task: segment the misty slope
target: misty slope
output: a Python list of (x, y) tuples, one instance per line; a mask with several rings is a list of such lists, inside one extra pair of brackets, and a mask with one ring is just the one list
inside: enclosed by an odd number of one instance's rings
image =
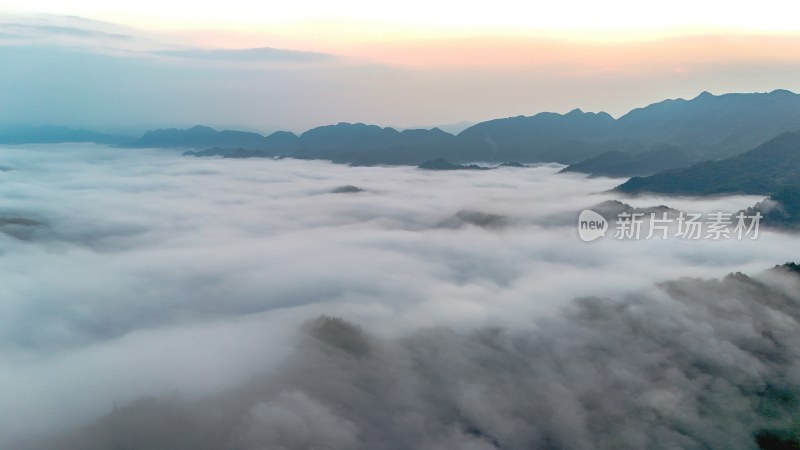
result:
[(629, 193), (648, 192), (689, 195), (703, 195), (728, 193), (770, 194), (775, 192), (785, 185), (796, 184), (800, 176), (800, 133), (785, 133), (748, 152), (723, 160), (702, 162), (687, 168), (666, 171), (647, 177), (634, 177), (617, 187), (618, 191)]
[(768, 227), (789, 230), (795, 230), (800, 229), (800, 186), (795, 185), (782, 188), (767, 199), (744, 211), (750, 216), (757, 212), (762, 215), (761, 224)]
[(562, 172), (574, 172), (585, 173), (595, 176), (624, 177), (629, 176), (654, 174), (666, 170), (689, 166), (692, 161), (682, 149), (672, 146), (664, 145), (649, 151), (641, 152), (633, 152), (611, 151), (602, 153), (596, 156), (570, 165), (562, 170)]
[(423, 330), (397, 340), (379, 339), (340, 319), (322, 317), (305, 325), (294, 353), (280, 367), (232, 391), (196, 403), (173, 397), (145, 399), (118, 409), (94, 423), (38, 448), (80, 449), (137, 448), (199, 449), (314, 448), (339, 449), (616, 449), (751, 449), (770, 443), (790, 443), (796, 433), (800, 379), (793, 367), (800, 356), (800, 280), (786, 271), (778, 270), (752, 277), (734, 273), (720, 280), (683, 279), (659, 284), (656, 288), (620, 299), (580, 298), (556, 316), (540, 320), (526, 330), (487, 328), (467, 333), (439, 328)]
[(271, 154), (291, 153), (294, 149), (292, 146), (297, 137), (289, 132), (278, 132), (266, 137), (257, 133), (231, 130), (218, 131), (212, 128), (199, 125), (186, 130), (174, 129), (164, 129), (148, 131), (140, 138), (126, 145), (132, 147), (179, 148), (206, 148), (210, 147), (241, 148), (251, 150), (269, 150)]

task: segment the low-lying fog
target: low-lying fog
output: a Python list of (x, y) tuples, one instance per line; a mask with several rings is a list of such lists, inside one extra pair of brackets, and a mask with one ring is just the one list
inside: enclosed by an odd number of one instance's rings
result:
[[(131, 150), (78, 144), (0, 148), (0, 448), (87, 424), (142, 397), (175, 398), (208, 406), (263, 373), (276, 374), (236, 419), (226, 412), (230, 428), (205, 417), (232, 448), (521, 448), (531, 443), (591, 449), (593, 439), (609, 433), (606, 443), (628, 442), (632, 448), (663, 441), (688, 448), (718, 435), (696, 436), (671, 415), (697, 393), (680, 370), (658, 383), (640, 379), (645, 358), (665, 357), (657, 362), (668, 373), (676, 346), (714, 343), (710, 358), (741, 347), (727, 325), (718, 329), (715, 314), (698, 313), (686, 299), (653, 284), (683, 277), (717, 278), (738, 270), (752, 275), (797, 257), (798, 236), (763, 231), (757, 241), (605, 240), (589, 244), (578, 240), (575, 221), (579, 211), (608, 199), (620, 199), (636, 206), (666, 205), (692, 211), (738, 210), (752, 205), (762, 197), (737, 196), (698, 200), (644, 197), (628, 200), (607, 191), (623, 180), (556, 174), (560, 167), (506, 168), (483, 171), (426, 171), (409, 167), (349, 167), (319, 161), (193, 158), (162, 150)], [(400, 389), (411, 403), (417, 398), (434, 398), (447, 388), (417, 380), (409, 352), (441, 352), (421, 359), (420, 365), (459, 386), (459, 394), (413, 405), (354, 390), (372, 368), (342, 369), (327, 352), (302, 346), (309, 326), (334, 340), (342, 327), (382, 355), (372, 375), (385, 381), (380, 390)], [(574, 308), (590, 308), (574, 299), (589, 296), (611, 298), (597, 307), (634, 302), (641, 308), (625, 315), (627, 321), (641, 320), (642, 328), (586, 325)], [(576, 395), (598, 387), (597, 396), (611, 395), (609, 377), (634, 390), (661, 415), (641, 425), (643, 405), (620, 400), (609, 411)], [(479, 363), (469, 359), (480, 334), (494, 330), (540, 350), (492, 354)], [(731, 380), (722, 370), (765, 373), (732, 356), (719, 365), (722, 379)], [(797, 325), (783, 307), (770, 307), (769, 319), (791, 331)], [(665, 336), (685, 336), (677, 343), (648, 334), (649, 345), (631, 343), (656, 328)], [(335, 316), (350, 323), (311, 323), (320, 315)], [(656, 317), (669, 317), (671, 325), (660, 330)], [(523, 408), (513, 403), (526, 395), (535, 396)], [(542, 357), (528, 372), (518, 364)], [(710, 294), (703, 301), (726, 301), (726, 295)], [(543, 398), (565, 399), (555, 410)], [(752, 328), (748, 314), (741, 314), (742, 328)], [(332, 192), (350, 184), (361, 192)], [(747, 393), (724, 396), (747, 403)], [(736, 429), (738, 419), (725, 416), (724, 423)], [(339, 400), (327, 398), (321, 389), (339, 393)], [(591, 420), (602, 409), (603, 426)], [(318, 371), (303, 381), (285, 381)], [(627, 416), (625, 428), (613, 422)], [(593, 355), (590, 343), (603, 347)], [(783, 376), (783, 365), (770, 369)]]

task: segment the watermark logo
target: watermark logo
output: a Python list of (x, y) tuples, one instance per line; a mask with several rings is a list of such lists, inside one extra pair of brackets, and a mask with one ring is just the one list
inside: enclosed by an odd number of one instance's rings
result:
[(600, 214), (592, 210), (584, 210), (579, 214), (578, 221), (578, 234), (580, 239), (585, 242), (591, 242), (606, 236), (605, 235), (609, 227), (608, 221)]
[[(617, 240), (642, 240), (659, 239), (664, 240), (672, 238), (683, 240), (721, 240), (725, 239), (754, 240), (758, 238), (760, 221), (762, 217), (759, 211), (751, 215), (740, 212), (735, 215), (723, 212), (714, 212), (706, 214), (680, 212), (676, 215), (670, 215), (666, 212), (657, 213), (621, 212), (612, 220), (614, 229), (613, 238)], [(611, 226), (608, 220), (594, 210), (582, 210), (578, 219), (578, 235), (583, 242), (591, 242), (606, 236), (607, 231)]]

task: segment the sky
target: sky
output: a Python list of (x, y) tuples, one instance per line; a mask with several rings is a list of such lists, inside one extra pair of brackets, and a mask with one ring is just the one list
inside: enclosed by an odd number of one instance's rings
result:
[[(800, 236), (762, 229), (757, 240), (578, 240), (575, 221), (577, 211), (620, 196), (607, 190), (624, 180), (559, 173), (560, 165), (468, 171), (425, 171), (410, 167), (357, 167), (302, 160), (187, 158), (178, 151), (147, 149), (128, 151), (85, 143), (0, 147), (0, 386), (0, 448), (27, 449), (18, 441), (80, 427), (118, 409), (121, 416), (85, 431), (86, 443), (58, 440), (47, 448), (92, 450), (117, 446), (102, 439), (177, 437), (188, 441), (185, 446), (153, 443), (138, 448), (311, 448), (386, 448), (388, 440), (401, 448), (492, 448), (475, 429), (483, 430), (514, 450), (549, 437), (569, 448), (590, 448), (599, 439), (622, 439), (608, 448), (655, 448), (648, 440), (694, 449), (697, 442), (733, 442), (724, 448), (745, 448), (756, 419), (750, 405), (764, 400), (760, 385), (800, 386), (800, 376), (790, 367), (800, 348), (798, 281), (760, 285), (718, 280), (733, 271), (754, 275), (796, 257)], [(668, 205), (690, 211), (736, 211), (764, 199), (759, 196), (728, 196), (699, 199), (644, 196), (628, 201), (638, 206)], [(321, 329), (309, 343), (304, 324), (321, 316), (336, 316), (350, 324)], [(251, 443), (234, 446), (214, 440), (230, 432)], [(165, 424), (167, 431), (126, 432), (155, 424)], [(344, 184), (362, 188), (358, 193), (333, 193)], [(495, 215), (491, 221), (470, 220), (481, 214)], [(169, 406), (138, 402), (153, 397)], [(372, 347), (369, 358), (351, 356)]]
[(314, 126), (345, 121), (405, 127), (450, 124), (547, 111), (566, 112), (576, 107), (620, 115), (631, 109), (667, 98), (691, 98), (702, 92), (766, 92), (779, 88), (800, 91), (800, 30), (793, 19), (798, 7), (791, 1), (766, 1), (754, 6), (724, 2), (677, 1), (658, 7), (635, 1), (590, 2), (586, 1), (546, 2), (497, 1), (490, 4), (410, 0), (404, 3), (299, 1), (276, 4), (235, 0), (216, 5), (177, 1), (107, 2), (85, 1), (67, 2), (10, 0), (0, 5), (0, 52), (6, 67), (0, 77), (0, 98), (7, 107), (0, 111), (0, 122), (45, 123), (113, 128), (144, 127), (157, 124), (234, 126), (264, 131), (279, 129), (301, 131)]

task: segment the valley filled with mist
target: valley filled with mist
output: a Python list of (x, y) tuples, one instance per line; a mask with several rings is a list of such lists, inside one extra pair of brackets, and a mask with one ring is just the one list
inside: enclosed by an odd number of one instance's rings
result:
[(81, 449), (132, 448), (333, 448), (518, 449), (525, 448), (750, 448), (792, 433), (798, 416), (800, 327), (800, 278), (789, 269), (769, 269), (797, 258), (800, 235), (765, 226), (755, 240), (614, 240), (612, 233), (596, 243), (581, 242), (576, 224), (579, 211), (618, 200), (635, 209), (664, 205), (682, 211), (735, 213), (765, 200), (765, 195), (722, 195), (707, 197), (626, 196), (612, 189), (626, 180), (560, 172), (564, 165), (548, 164), (480, 170), (425, 170), (409, 166), (357, 167), (297, 159), (191, 158), (176, 150), (119, 148), (80, 143), (2, 147), (0, 154), (0, 274), (4, 299), (0, 307), (0, 447)]
[(307, 0), (251, 2), (3, 0), (0, 4), (0, 450), (799, 450), (800, 442), (800, 37), (796, 0), (741, 2), (678, 0), (656, 5), (635, 0), (529, 2)]

